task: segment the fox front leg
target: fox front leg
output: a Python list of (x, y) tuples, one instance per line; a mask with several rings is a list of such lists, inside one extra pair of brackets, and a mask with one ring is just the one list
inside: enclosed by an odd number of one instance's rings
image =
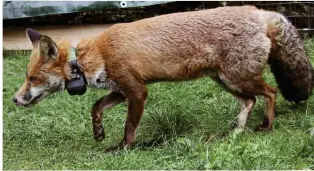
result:
[(107, 95), (98, 100), (93, 106), (91, 113), (92, 117), (92, 121), (94, 138), (99, 141), (102, 141), (105, 137), (102, 120), (102, 116), (104, 111), (113, 107), (119, 104), (120, 103), (125, 101), (125, 99), (124, 95), (118, 92), (114, 91), (112, 91)]
[(135, 138), (136, 134), (136, 130), (139, 125), (142, 116), (144, 111), (144, 107), (147, 96), (147, 91), (145, 85), (141, 83), (134, 81), (134, 82), (127, 84), (129, 85), (124, 86), (124, 93), (127, 100), (128, 107), (128, 111), (127, 118), (125, 124), (125, 128), (124, 137), (122, 141), (120, 143), (118, 148), (123, 149), (130, 146), (130, 145)]

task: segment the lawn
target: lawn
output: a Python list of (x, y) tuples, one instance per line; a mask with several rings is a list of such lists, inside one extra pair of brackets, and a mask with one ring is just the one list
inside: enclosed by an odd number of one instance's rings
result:
[[(3, 63), (4, 70), (3, 81), (3, 117), (4, 121), (3, 138), (3, 167), (10, 170), (25, 169), (146, 169), (314, 169), (314, 95), (305, 103), (298, 105), (287, 102), (278, 94), (276, 107), (277, 115), (273, 130), (269, 132), (255, 132), (255, 127), (262, 121), (264, 110), (264, 101), (260, 97), (243, 133), (229, 130), (241, 108), (235, 98), (218, 86), (209, 77), (193, 81), (170, 83), (157, 83), (148, 86), (149, 94), (143, 118), (137, 132), (137, 137), (133, 148), (116, 153), (106, 153), (105, 149), (119, 143), (123, 136), (124, 125), (127, 110), (126, 104), (122, 104), (110, 110), (105, 112), (103, 121), (107, 138), (101, 142), (96, 142), (93, 138), (90, 111), (94, 102), (108, 92), (104, 90), (89, 89), (84, 96), (71, 96), (64, 92), (52, 95), (32, 108), (26, 108), (15, 106), (12, 102), (12, 97), (24, 80), (27, 62), (30, 52), (21, 51), (9, 52), (5, 51)], [(314, 39), (305, 41), (310, 57), (314, 66)], [(268, 67), (264, 75), (267, 82), (274, 86), (277, 85)]]

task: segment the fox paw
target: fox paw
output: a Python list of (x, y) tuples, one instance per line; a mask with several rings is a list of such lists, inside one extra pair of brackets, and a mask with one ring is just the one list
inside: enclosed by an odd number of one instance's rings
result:
[(105, 139), (105, 135), (103, 131), (101, 134), (94, 134), (94, 139), (98, 141), (103, 141)]
[(125, 143), (123, 139), (118, 146), (114, 146), (110, 147), (105, 150), (107, 152), (115, 153), (115, 154), (123, 150), (130, 148), (130, 145)]
[(110, 153), (118, 154), (117, 153), (122, 149), (118, 146), (114, 146), (107, 148), (105, 151), (105, 152)]
[(266, 125), (263, 123), (259, 125), (256, 129), (256, 131), (268, 131), (272, 130), (272, 125), (268, 124), (270, 125)]

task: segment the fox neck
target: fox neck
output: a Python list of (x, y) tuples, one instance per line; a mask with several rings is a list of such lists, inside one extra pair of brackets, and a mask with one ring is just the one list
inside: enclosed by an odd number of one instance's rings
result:
[[(113, 80), (109, 78), (108, 69), (106, 66), (104, 56), (108, 56), (105, 51), (106, 49), (106, 40), (105, 35), (102, 35), (100, 40), (98, 36), (91, 38), (87, 38), (83, 39), (75, 46), (77, 51), (77, 61), (81, 71), (83, 72), (87, 82), (87, 86), (102, 89), (108, 89), (116, 91), (120, 90), (119, 86)], [(70, 73), (71, 69), (63, 69), (69, 73), (65, 75), (65, 79), (69, 78)], [(98, 46), (99, 44), (103, 44), (105, 45), (100, 48)], [(67, 59), (69, 61), (70, 59), (70, 55)]]
[(76, 57), (76, 53), (74, 48), (72, 47), (70, 50), (68, 61), (68, 65), (70, 68), (70, 73), (67, 74), (68, 75), (70, 74), (70, 79), (65, 80), (65, 87), (70, 95), (83, 95), (86, 91), (86, 80), (84, 74), (81, 70)]
[[(86, 60), (87, 56), (82, 57), (78, 59), (77, 60), (75, 50), (72, 46), (68, 51), (68, 55), (66, 60), (62, 61), (65, 62), (61, 64), (61, 69), (63, 73), (63, 84), (62, 88), (63, 90), (67, 88), (67, 83), (70, 82), (73, 75), (73, 64), (70, 62), (76, 60), (78, 69), (84, 76), (87, 82), (87, 85), (94, 88), (104, 89), (108, 89), (116, 91), (120, 90), (119, 89), (115, 82), (113, 80), (109, 79), (108, 78), (107, 72), (105, 66), (105, 65), (101, 63), (103, 62), (97, 61), (98, 65), (97, 67), (91, 66), (88, 65), (88, 62), (83, 62), (85, 61), (94, 60), (92, 59), (87, 59)], [(95, 68), (92, 71), (91, 68)], [(81, 64), (86, 64), (84, 65)]]
[(108, 89), (114, 91), (120, 91), (121, 88), (116, 84), (116, 82), (109, 78), (108, 79), (108, 74), (106, 69), (104, 65), (99, 67), (98, 67), (96, 71), (92, 73), (90, 77), (86, 77), (86, 79), (88, 83), (88, 85), (95, 88), (104, 89)]

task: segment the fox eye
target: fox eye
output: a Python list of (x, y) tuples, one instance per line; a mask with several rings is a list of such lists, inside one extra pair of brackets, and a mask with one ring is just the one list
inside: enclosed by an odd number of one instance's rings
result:
[(32, 76), (30, 78), (30, 82), (33, 83), (35, 83), (36, 79), (36, 77)]

